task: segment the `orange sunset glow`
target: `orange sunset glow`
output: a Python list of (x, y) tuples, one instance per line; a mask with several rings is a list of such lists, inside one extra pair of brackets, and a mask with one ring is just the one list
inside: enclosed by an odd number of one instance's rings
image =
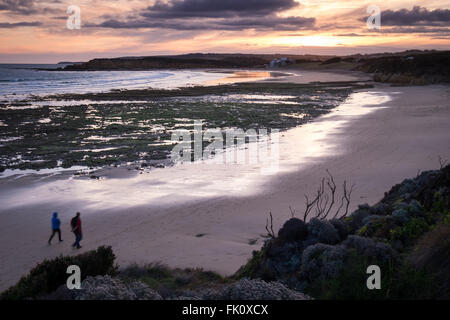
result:
[[(280, 0), (228, 1), (204, 0), (142, 0), (63, 0), (59, 1), (45, 0), (0, 0), (0, 62), (55, 62), (63, 60), (82, 61), (97, 57), (109, 57), (131, 55), (179, 54), (189, 52), (234, 52), (257, 53), (282, 52), (300, 54), (308, 53), (319, 54), (341, 54), (366, 53), (412, 49), (450, 49), (450, 0), (407, 1), (403, 0), (383, 1)], [(369, 5), (379, 6), (381, 13), (381, 29), (368, 29), (366, 21), (368, 16), (367, 9)], [(70, 14), (66, 11), (71, 4), (80, 7), (81, 29), (69, 30), (66, 25)]]

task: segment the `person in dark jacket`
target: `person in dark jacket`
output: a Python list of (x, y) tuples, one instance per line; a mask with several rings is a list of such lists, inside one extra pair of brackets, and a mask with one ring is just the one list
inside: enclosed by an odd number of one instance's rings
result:
[(51, 221), (52, 229), (52, 233), (48, 241), (49, 246), (50, 245), (52, 240), (56, 233), (58, 233), (59, 242), (62, 242), (61, 235), (60, 225), (61, 223), (58, 217), (58, 213), (54, 211), (53, 216)]
[(82, 248), (81, 247), (80, 242), (82, 239), (82, 231), (81, 224), (80, 213), (78, 212), (77, 211), (76, 215), (71, 221), (72, 232), (74, 233), (75, 237), (75, 241), (72, 246), (77, 248), (78, 249)]

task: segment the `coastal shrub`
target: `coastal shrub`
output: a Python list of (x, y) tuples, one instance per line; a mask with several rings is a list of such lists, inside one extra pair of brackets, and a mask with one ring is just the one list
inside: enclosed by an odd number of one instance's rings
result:
[(245, 265), (240, 268), (236, 274), (237, 279), (238, 278), (256, 278), (258, 269), (260, 269), (262, 262), (263, 252), (261, 251), (253, 251), (252, 256)]
[(450, 211), (448, 211), (442, 218), (442, 223), (445, 224), (450, 224)]
[(307, 237), (308, 233), (307, 227), (305, 223), (301, 220), (297, 218), (292, 218), (287, 221), (284, 224), (278, 233), (278, 237), (283, 240), (288, 241), (301, 241), (305, 239)]
[(390, 235), (390, 230), (396, 227), (397, 225), (394, 218), (388, 215), (389, 216), (383, 216), (379, 218), (371, 219), (367, 220), (367, 224), (363, 225), (357, 232), (356, 230), (356, 235), (366, 237), (371, 237), (383, 239), (389, 239)]
[(143, 283), (139, 281), (134, 281), (129, 283), (125, 283), (117, 278), (112, 278), (109, 276), (98, 276), (94, 277), (89, 277), (84, 280), (81, 285), (81, 290), (76, 290), (75, 295), (75, 300), (161, 300), (162, 298), (158, 293), (151, 289)]
[(346, 250), (340, 246), (334, 246), (320, 243), (307, 247), (304, 251), (302, 257), (302, 263), (300, 273), (301, 278), (309, 281), (313, 281), (319, 278), (322, 279), (327, 279), (336, 276), (344, 266), (344, 262), (346, 255)]
[(0, 296), (0, 300), (10, 300), (33, 299), (50, 293), (62, 285), (66, 283), (68, 275), (67, 273), (67, 267), (71, 265), (76, 265), (80, 267), (82, 280), (89, 276), (104, 275), (113, 275), (117, 272), (117, 267), (114, 263), (115, 257), (111, 247), (106, 247), (102, 246), (97, 249), (75, 256), (61, 256), (51, 260), (45, 260), (30, 271), (28, 275), (21, 278), (19, 282), (5, 291)]
[(449, 201), (448, 196), (445, 200), (441, 192), (438, 191), (434, 193), (434, 197), (432, 207), (432, 211), (435, 212), (445, 212), (449, 210)]
[(423, 269), (435, 275), (439, 282), (437, 283), (439, 292), (438, 297), (441, 299), (450, 299), (450, 274), (449, 270), (450, 262), (450, 224), (444, 223), (439, 223), (432, 229), (423, 235), (418, 241), (416, 245), (407, 257), (407, 261), (416, 268)]
[(333, 219), (329, 221), (338, 232), (340, 239), (340, 240), (344, 240), (347, 236), (349, 232), (348, 228), (345, 222), (344, 222), (340, 219)]
[(408, 212), (404, 209), (397, 209), (393, 211), (392, 216), (393, 217), (394, 217), (396, 221), (402, 224), (403, 224), (407, 223), (410, 219), (410, 216)]
[(268, 240), (261, 250), (260, 260), (255, 259), (254, 270), (252, 277), (256, 277), (272, 281), (283, 275), (294, 273), (299, 267), (301, 263), (301, 257), (306, 241), (298, 242), (285, 241), (279, 238)]
[(424, 215), (424, 209), (421, 204), (417, 200), (413, 199), (408, 203), (402, 202), (397, 203), (394, 205), (394, 209), (392, 213), (392, 215), (396, 220), (398, 223), (403, 224), (408, 223), (411, 218), (414, 217), (419, 217)]
[(389, 206), (382, 202), (379, 202), (370, 208), (370, 211), (372, 215), (376, 215), (380, 216), (387, 215), (390, 213), (390, 209)]
[(183, 269), (178, 268), (172, 269), (165, 265), (158, 263), (152, 263), (141, 266), (136, 264), (133, 264), (119, 271), (118, 277), (126, 283), (131, 283), (136, 281), (140, 281), (146, 285), (151, 289), (155, 290), (165, 298), (174, 296), (182, 290), (193, 289), (208, 285), (215, 285), (226, 283), (227, 280), (223, 278), (217, 273), (210, 271), (205, 271), (201, 269), (193, 269), (189, 268)]
[(401, 226), (395, 228), (390, 231), (390, 241), (400, 240), (404, 245), (410, 245), (427, 231), (428, 231), (430, 227), (428, 223), (422, 218), (412, 218), (409, 222)]
[(384, 216), (376, 215), (370, 215), (366, 217), (362, 220), (363, 225), (368, 225), (366, 224), (372, 223), (380, 219), (386, 218)]
[(420, 202), (415, 199), (411, 200), (408, 206), (408, 212), (413, 215), (415, 216), (419, 216), (423, 214), (424, 213), (424, 209)]
[[(395, 300), (400, 299), (434, 299), (436, 296), (436, 285), (435, 278), (430, 274), (422, 270), (418, 270), (406, 264), (395, 265), (391, 262), (385, 263), (375, 260), (369, 261), (368, 257), (362, 256), (355, 252), (350, 255), (346, 262), (345, 266), (336, 277), (325, 279), (318, 278), (314, 281), (310, 283), (305, 292), (317, 299), (346, 300), (358, 300), (391, 299)], [(372, 264), (380, 265), (381, 273), (381, 290), (369, 290), (366, 285), (368, 274), (366, 273), (367, 267)]]
[(328, 244), (334, 244), (339, 242), (340, 238), (339, 234), (335, 227), (327, 220), (321, 220), (317, 218), (312, 218), (307, 225), (309, 236), (310, 237), (317, 239), (317, 242)]
[(396, 253), (391, 246), (385, 243), (378, 241), (373, 240), (375, 239), (353, 235), (350, 235), (346, 240), (342, 242), (342, 246), (348, 249), (354, 249), (358, 255), (363, 257), (367, 257), (368, 261), (373, 260), (381, 261), (384, 263), (391, 261), (395, 261), (397, 257)]
[(365, 225), (359, 229), (356, 233), (358, 236), (368, 236), (368, 227), (369, 226)]
[(206, 291), (201, 294), (202, 299), (209, 300), (310, 300), (311, 298), (304, 294), (290, 289), (278, 282), (268, 282), (257, 279), (245, 279), (245, 278), (226, 286), (220, 290), (212, 290)]
[(364, 225), (364, 219), (370, 215), (371, 214), (370, 209), (370, 205), (369, 207), (366, 203), (365, 205), (359, 205), (358, 209), (355, 211), (348, 217), (344, 220), (347, 223), (350, 233), (354, 233)]

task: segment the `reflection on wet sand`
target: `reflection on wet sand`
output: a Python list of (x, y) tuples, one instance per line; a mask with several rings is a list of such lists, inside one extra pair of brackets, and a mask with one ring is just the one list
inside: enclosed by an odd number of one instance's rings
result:
[(224, 78), (211, 80), (206, 82), (205, 85), (221, 85), (242, 82), (253, 81), (257, 81), (264, 80), (276, 77), (284, 76), (289, 75), (282, 73), (278, 72), (260, 71), (234, 71)]

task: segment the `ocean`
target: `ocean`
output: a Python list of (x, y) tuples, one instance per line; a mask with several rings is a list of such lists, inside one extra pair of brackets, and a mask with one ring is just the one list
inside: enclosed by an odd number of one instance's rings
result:
[(64, 67), (64, 65), (58, 64), (0, 64), (0, 100), (14, 100), (25, 98), (29, 95), (42, 95), (64, 93), (74, 93), (103, 92), (115, 89), (135, 89), (150, 88), (167, 89), (188, 86), (198, 85), (226, 77), (229, 74), (218, 72), (196, 71), (189, 70), (135, 71), (55, 71), (37, 70), (40, 69), (54, 69)]

